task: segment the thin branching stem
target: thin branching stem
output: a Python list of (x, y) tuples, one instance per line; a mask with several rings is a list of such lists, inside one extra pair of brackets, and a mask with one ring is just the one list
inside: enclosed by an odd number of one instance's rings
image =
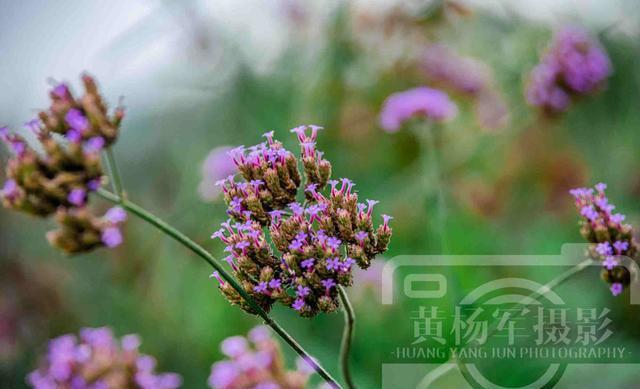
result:
[[(584, 260), (561, 274), (536, 290), (536, 291), (523, 298), (510, 309), (517, 309), (526, 307), (533, 303), (537, 298), (565, 282), (595, 262), (590, 258)], [(421, 381), (417, 386), (418, 389), (426, 389), (430, 387), (439, 379), (443, 377), (456, 366), (452, 357), (449, 360), (423, 377)], [(498, 320), (495, 320), (487, 332), (486, 339), (498, 329)], [(470, 348), (476, 347), (481, 344), (477, 341), (468, 344)]]
[(99, 189), (97, 194), (106, 200), (120, 205), (124, 208), (155, 227), (167, 235), (173, 238), (205, 261), (213, 268), (219, 272), (220, 276), (234, 288), (247, 303), (256, 314), (261, 317), (265, 324), (270, 327), (306, 361), (310, 364), (319, 375), (329, 384), (336, 389), (341, 387), (334, 378), (318, 363), (302, 347), (292, 336), (273, 319), (269, 316), (227, 271), (217, 262), (215, 258), (202, 247), (181, 232), (150, 212), (130, 201), (126, 198), (122, 198), (113, 193), (103, 189)]
[(349, 359), (351, 350), (355, 327), (355, 313), (344, 288), (340, 285), (338, 285), (338, 290), (344, 312), (345, 324), (342, 339), (340, 353), (340, 361), (341, 371), (346, 384), (346, 387), (350, 389), (355, 389), (355, 385), (352, 377), (349, 363)]

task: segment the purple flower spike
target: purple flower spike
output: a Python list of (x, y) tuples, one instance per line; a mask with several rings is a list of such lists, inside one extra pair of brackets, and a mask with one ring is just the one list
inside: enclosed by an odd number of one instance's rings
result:
[(80, 132), (80, 133), (84, 133), (89, 127), (89, 121), (79, 109), (73, 108), (66, 114), (65, 119), (70, 127)]
[(611, 292), (613, 296), (617, 296), (621, 294), (622, 293), (624, 288), (622, 284), (620, 283), (613, 283), (610, 288)]
[(397, 132), (405, 122), (414, 117), (422, 117), (436, 121), (443, 121), (453, 118), (457, 113), (457, 106), (449, 98), (447, 94), (439, 90), (426, 87), (419, 87), (390, 95), (385, 101), (382, 108), (380, 116), (380, 124), (383, 129), (388, 132)]
[(123, 349), (129, 351), (137, 350), (138, 348), (141, 344), (141, 340), (139, 335), (134, 334), (130, 334), (123, 337), (121, 342), (122, 346)]
[(274, 131), (269, 131), (262, 135), (262, 136), (267, 138), (268, 144), (271, 145), (274, 143), (273, 136), (274, 138)]
[(71, 129), (65, 134), (65, 138), (71, 143), (78, 144), (82, 141), (82, 136), (79, 130)]
[(393, 217), (385, 214), (382, 215), (383, 221), (383, 226), (386, 230), (388, 227), (389, 221), (393, 219)]
[(332, 288), (336, 286), (336, 285), (335, 281), (331, 278), (326, 279), (321, 281), (322, 284), (325, 288), (327, 292)]
[(16, 181), (13, 179), (8, 179), (4, 184), (2, 191), (0, 192), (3, 198), (7, 199), (9, 201), (14, 201), (19, 196), (20, 192), (20, 190), (18, 186)]
[(97, 178), (92, 180), (91, 180), (87, 183), (87, 187), (89, 191), (95, 192), (96, 191), (101, 187), (102, 183), (102, 182), (101, 178)]
[(115, 225), (121, 224), (122, 223), (127, 220), (127, 214), (125, 210), (122, 208), (117, 206), (109, 209), (106, 213), (104, 217), (107, 221)]
[(222, 343), (221, 346), (221, 351), (226, 355), (233, 358), (237, 358), (238, 357), (247, 351), (248, 344), (245, 338), (241, 336), (236, 336), (225, 339)]
[(587, 32), (579, 28), (573, 27), (566, 27), (555, 34), (552, 43), (540, 62), (532, 71), (526, 93), (527, 100), (531, 105), (536, 106), (555, 112), (561, 112), (567, 109), (573, 97), (588, 94), (600, 88), (611, 72), (611, 64), (607, 55), (596, 40), (589, 36)]
[(104, 147), (105, 146), (105, 142), (104, 138), (100, 136), (90, 138), (85, 144), (84, 147), (84, 151), (87, 153), (97, 153), (101, 151)]
[(52, 89), (52, 93), (57, 97), (63, 99), (68, 97), (69, 93), (67, 85), (63, 83), (61, 83), (57, 85)]
[(308, 270), (314, 266), (314, 261), (315, 261), (312, 257), (301, 262), (301, 267), (302, 267)]
[(355, 235), (356, 240), (360, 243), (362, 244), (367, 237), (368, 237), (368, 233), (364, 231), (358, 231)]
[(30, 130), (33, 133), (37, 135), (41, 132), (40, 131), (42, 123), (40, 119), (36, 118), (29, 121), (24, 124), (26, 128)]
[(296, 310), (296, 311), (300, 311), (304, 308), (305, 304), (304, 300), (300, 298), (297, 298), (292, 305), (292, 308)]
[(225, 282), (221, 277), (218, 271), (213, 271), (209, 278), (215, 278), (221, 286), (224, 286), (225, 284)]
[(309, 287), (298, 285), (296, 292), (296, 295), (300, 298), (302, 298), (308, 296), (311, 291)]
[(114, 248), (118, 246), (123, 242), (123, 238), (120, 230), (116, 227), (108, 227), (103, 231), (101, 239), (103, 243), (109, 248)]
[(86, 193), (85, 189), (77, 188), (72, 190), (69, 194), (67, 199), (71, 204), (75, 206), (80, 207), (84, 205), (86, 200)]
[(613, 252), (611, 246), (608, 242), (604, 242), (596, 245), (596, 249), (595, 247), (596, 252), (602, 256), (608, 256), (613, 254)]
[[(113, 336), (111, 329), (104, 327), (100, 328), (82, 328), (79, 338), (74, 335), (64, 335), (50, 341), (45, 358), (38, 358), (43, 361), (41, 366), (27, 376), (27, 382), (32, 386), (39, 389), (67, 388), (72, 389), (106, 389), (123, 386), (119, 383), (131, 383), (135, 387), (159, 389), (177, 389), (181, 384), (181, 377), (173, 373), (155, 373), (155, 360), (151, 357), (138, 352), (141, 341), (138, 335), (126, 335), (120, 340)], [(98, 372), (99, 375), (88, 377), (87, 372)], [(115, 381), (107, 379), (116, 377)]]
[(616, 259), (612, 256), (607, 256), (604, 262), (603, 263), (603, 267), (607, 269), (607, 270), (611, 270), (618, 265), (618, 263)]
[(617, 254), (620, 255), (629, 249), (629, 243), (626, 241), (617, 241), (613, 243), (613, 246), (616, 251)]
[(263, 281), (258, 284), (259, 285), (254, 286), (254, 291), (260, 293), (268, 293), (267, 284), (268, 283)]
[(282, 283), (281, 280), (276, 278), (271, 280), (268, 285), (270, 289), (277, 289), (281, 288)]

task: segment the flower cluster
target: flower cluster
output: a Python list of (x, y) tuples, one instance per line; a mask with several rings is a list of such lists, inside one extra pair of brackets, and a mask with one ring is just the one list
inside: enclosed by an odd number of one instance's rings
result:
[(620, 263), (622, 257), (627, 257), (635, 260), (639, 246), (633, 235), (632, 226), (624, 223), (625, 216), (619, 213), (613, 213), (615, 206), (610, 204), (605, 194), (606, 184), (600, 183), (595, 186), (595, 190), (590, 188), (579, 188), (569, 191), (575, 199), (576, 206), (582, 218), (581, 223), (581, 233), (587, 241), (591, 243), (589, 251), (593, 258), (601, 260), (603, 265), (602, 278), (610, 284), (611, 292), (615, 295), (620, 294), (630, 281), (629, 271)]
[(444, 89), (467, 98), (472, 101), (478, 123), (482, 128), (493, 130), (506, 126), (509, 121), (509, 114), (507, 105), (497, 88), (490, 67), (486, 64), (474, 58), (461, 56), (452, 49), (442, 44), (433, 44), (426, 47), (420, 58), (419, 65), (429, 82)]
[(457, 106), (451, 101), (446, 93), (439, 90), (426, 87), (418, 87), (390, 95), (383, 104), (380, 116), (380, 124), (383, 129), (388, 132), (397, 132), (405, 122), (414, 117), (422, 116), (435, 121), (443, 121), (451, 118), (457, 114)]
[(542, 108), (550, 112), (564, 112), (568, 107), (572, 98), (592, 93), (601, 87), (611, 71), (611, 64), (606, 52), (586, 31), (576, 27), (566, 27), (558, 32), (554, 37), (552, 44), (542, 58), (540, 63), (532, 70), (526, 92), (526, 97), (529, 104)]
[(64, 335), (50, 341), (42, 366), (28, 375), (27, 382), (36, 389), (70, 388), (96, 388), (113, 389), (132, 388), (155, 389), (174, 389), (181, 387), (182, 379), (177, 373), (166, 373), (158, 374), (154, 372), (156, 361), (150, 356), (142, 354), (138, 351), (141, 340), (137, 335), (126, 335), (120, 340), (114, 337), (112, 332), (108, 327), (82, 329), (78, 337), (72, 334)]
[[(298, 168), (298, 159), (273, 138), (273, 132), (265, 134), (267, 142), (250, 148), (247, 154), (241, 147), (232, 153), (244, 180), (237, 183), (232, 176), (220, 182), (227, 201), (230, 218), (212, 237), (221, 239), (226, 246), (227, 260), (245, 290), (267, 311), (277, 301), (296, 309), (302, 316), (311, 317), (321, 312), (332, 312), (338, 308), (338, 285), (349, 286), (352, 282), (352, 267), (368, 268), (375, 256), (386, 251), (392, 232), (388, 224), (391, 217), (383, 215), (383, 223), (375, 228), (372, 220), (375, 201), (367, 199), (366, 204), (359, 203), (353, 182), (345, 178), (338, 181), (330, 180), (331, 165), (314, 146), (320, 126), (302, 126), (291, 130), (297, 134), (301, 147), (301, 161), (305, 178), (304, 187), (301, 191), (302, 180)], [(232, 302), (251, 312), (236, 291), (220, 278), (221, 291)], [(304, 203), (297, 202), (298, 191), (304, 193)], [(322, 194), (328, 183), (330, 190)]]
[(251, 389), (255, 388), (268, 389), (282, 388), (287, 389), (304, 389), (308, 379), (313, 370), (309, 364), (301, 358), (298, 361), (297, 370), (287, 370), (278, 344), (271, 336), (267, 327), (259, 326), (252, 329), (246, 338), (241, 336), (236, 336), (225, 339), (221, 345), (221, 351), (229, 359), (213, 364), (208, 383), (210, 388), (217, 389)]
[(59, 84), (50, 92), (51, 104), (49, 110), (41, 112), (38, 118), (25, 124), (36, 136), (43, 152), (37, 152), (29, 146), (23, 137), (9, 132), (7, 127), (0, 128), (0, 137), (9, 147), (13, 154), (6, 167), (7, 180), (0, 192), (4, 207), (43, 217), (47, 217), (57, 212), (63, 233), (54, 232), (51, 236), (56, 245), (71, 253), (86, 251), (101, 245), (112, 247), (117, 240), (113, 229), (121, 222), (100, 222), (85, 210), (89, 194), (102, 186), (103, 172), (100, 159), (100, 151), (114, 143), (125, 111), (118, 107), (110, 117), (93, 79), (85, 74), (82, 78), (86, 94), (76, 99), (66, 84)]

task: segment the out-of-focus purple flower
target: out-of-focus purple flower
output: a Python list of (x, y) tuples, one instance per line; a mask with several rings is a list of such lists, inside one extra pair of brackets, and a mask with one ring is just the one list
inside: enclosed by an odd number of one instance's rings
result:
[(41, 367), (27, 376), (27, 383), (37, 389), (45, 389), (68, 388), (72, 389), (97, 388), (109, 389), (119, 387), (125, 383), (136, 382), (142, 389), (175, 389), (181, 386), (182, 380), (179, 375), (172, 373), (166, 373), (158, 374), (154, 373), (155, 363), (154, 359), (138, 352), (141, 341), (137, 335), (127, 335), (120, 341), (114, 337), (110, 328), (82, 328), (79, 338), (74, 335), (64, 335), (50, 341), (48, 351)]
[(222, 343), (221, 346), (221, 351), (227, 356), (233, 358), (239, 357), (241, 355), (247, 350), (248, 346), (247, 340), (241, 336), (236, 336), (225, 339)]
[(141, 340), (139, 335), (135, 334), (130, 334), (123, 337), (121, 342), (122, 346), (123, 349), (129, 351), (133, 350), (137, 350), (141, 343)]
[(608, 270), (611, 270), (618, 265), (618, 263), (616, 259), (612, 256), (607, 256), (603, 262), (603, 267)]
[(82, 135), (79, 130), (71, 129), (65, 134), (65, 138), (70, 142), (75, 144), (79, 144), (82, 140)]
[(478, 93), (486, 88), (491, 79), (488, 67), (481, 62), (472, 58), (464, 57), (458, 55), (450, 49), (441, 44), (434, 44), (427, 47), (424, 52), (421, 59), (420, 64), (427, 77), (432, 81), (462, 93), (470, 94), (472, 95)]
[(259, 388), (266, 389), (275, 388), (304, 389), (310, 375), (314, 372), (312, 368), (298, 364), (298, 370), (286, 370), (279, 346), (272, 337), (267, 327), (259, 325), (250, 331), (248, 337), (236, 336), (224, 340), (221, 347), (223, 352), (228, 358), (214, 363), (208, 381), (209, 387), (215, 389), (252, 389)]
[(82, 134), (89, 128), (89, 121), (79, 109), (73, 108), (66, 113), (65, 119), (68, 125), (72, 128), (78, 131)]
[(104, 218), (106, 220), (110, 223), (116, 225), (120, 224), (126, 221), (127, 219), (127, 214), (125, 210), (122, 208), (117, 206), (111, 208), (105, 213)]
[(238, 172), (232, 157), (228, 153), (233, 148), (226, 146), (214, 148), (209, 154), (201, 166), (202, 178), (198, 188), (199, 193), (202, 199), (206, 201), (211, 201), (217, 199), (222, 192), (222, 188), (215, 184), (219, 181)]
[(454, 117), (457, 113), (457, 106), (451, 101), (446, 93), (439, 90), (426, 87), (419, 87), (400, 92), (394, 93), (387, 98), (383, 104), (380, 116), (380, 124), (383, 129), (388, 132), (397, 132), (405, 122), (414, 117), (422, 117), (436, 121), (443, 121)]
[(556, 33), (550, 46), (542, 58), (540, 63), (532, 70), (526, 92), (526, 97), (529, 104), (554, 112), (561, 112), (567, 109), (573, 96), (585, 95), (593, 92), (600, 88), (611, 73), (611, 64), (607, 54), (595, 38), (591, 37), (585, 30), (572, 26), (563, 28)]
[(8, 179), (4, 184), (1, 192), (0, 193), (3, 198), (10, 202), (15, 201), (20, 195), (20, 189), (15, 180), (13, 179)]
[(85, 190), (81, 188), (77, 188), (72, 190), (69, 194), (67, 199), (71, 204), (75, 206), (80, 207), (84, 205), (86, 201), (86, 196), (87, 194)]
[(100, 136), (96, 136), (89, 139), (85, 144), (83, 150), (87, 153), (97, 153), (101, 151), (104, 147), (106, 142), (104, 138)]
[(118, 227), (107, 227), (102, 233), (101, 239), (105, 246), (109, 248), (114, 248), (120, 245), (123, 241), (123, 237), (121, 232)]

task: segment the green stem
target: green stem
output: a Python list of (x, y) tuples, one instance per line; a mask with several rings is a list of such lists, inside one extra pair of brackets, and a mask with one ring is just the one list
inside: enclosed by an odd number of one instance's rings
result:
[(345, 322), (342, 339), (340, 353), (340, 364), (343, 377), (346, 383), (347, 388), (351, 389), (355, 388), (349, 365), (349, 359), (353, 338), (355, 326), (355, 313), (344, 288), (340, 285), (338, 285), (338, 291), (343, 307)]
[[(539, 288), (528, 296), (523, 298), (509, 310), (516, 310), (520, 308), (529, 306), (534, 301), (543, 294), (551, 290), (560, 285), (585, 269), (594, 262), (592, 259), (586, 259), (569, 269)], [(457, 365), (451, 363), (453, 359), (450, 359), (426, 375), (417, 386), (418, 389), (422, 389), (429, 388), (436, 381), (444, 376)], [(486, 339), (497, 330), (499, 320), (495, 320), (487, 332)], [(471, 348), (479, 346), (479, 342), (477, 340), (469, 344)]]
[(112, 179), (112, 186), (114, 191), (117, 195), (121, 201), (125, 199), (125, 195), (122, 183), (121, 176), (117, 164), (113, 151), (112, 147), (108, 147), (105, 152), (107, 163), (111, 179)]
[[(438, 135), (442, 130), (432, 123), (427, 122), (427, 124), (416, 129), (417, 135), (421, 141), (421, 157), (425, 171), (424, 190), (425, 194), (432, 193), (435, 188), (436, 193), (437, 213), (437, 221), (431, 224), (435, 226), (434, 230), (437, 231), (439, 240), (439, 253), (443, 254), (448, 251), (446, 233), (446, 205), (441, 172), (441, 157), (439, 153)], [(425, 206), (428, 208), (429, 202), (431, 195), (428, 195)]]
[(125, 198), (122, 198), (104, 189), (99, 189), (97, 194), (109, 201), (119, 204), (124, 208), (155, 227), (174, 239), (203, 259), (220, 274), (222, 278), (232, 286), (248, 304), (254, 312), (303, 358), (306, 362), (310, 364), (319, 375), (329, 384), (335, 388), (341, 388), (332, 376), (309, 355), (295, 339), (264, 311), (246, 291), (242, 287), (204, 248), (176, 229), (158, 217)]

